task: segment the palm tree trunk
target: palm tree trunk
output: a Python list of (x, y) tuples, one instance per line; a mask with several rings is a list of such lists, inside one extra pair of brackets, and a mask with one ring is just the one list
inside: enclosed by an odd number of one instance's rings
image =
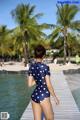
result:
[[(24, 52), (25, 64), (24, 63), (25, 67), (28, 63), (29, 61), (29, 47), (28, 42), (27, 38), (28, 40), (28, 35), (26, 30), (24, 33)], [(27, 39), (27, 44), (26, 45), (26, 41)]]
[(28, 52), (27, 47), (28, 46), (24, 45), (24, 57), (25, 61), (24, 62), (24, 66), (26, 66), (28, 62)]
[(66, 55), (67, 57), (66, 48), (66, 39), (64, 37), (64, 65), (66, 62)]
[(67, 30), (65, 28), (63, 33), (64, 35), (64, 64), (66, 64), (67, 51)]
[(70, 49), (68, 49), (68, 61), (70, 64), (71, 60), (70, 61), (71, 54)]

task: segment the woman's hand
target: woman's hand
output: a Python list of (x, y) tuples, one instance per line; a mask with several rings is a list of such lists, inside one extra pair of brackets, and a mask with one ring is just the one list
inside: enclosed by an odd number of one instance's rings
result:
[(58, 98), (55, 96), (54, 98), (56, 105), (59, 105), (60, 102)]

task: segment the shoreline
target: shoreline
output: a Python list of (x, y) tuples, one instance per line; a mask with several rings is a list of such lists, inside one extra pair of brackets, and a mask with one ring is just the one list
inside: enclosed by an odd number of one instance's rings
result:
[[(24, 73), (28, 71), (29, 67), (28, 65), (25, 67), (22, 62), (4, 62), (4, 65), (2, 66), (0, 66), (0, 73), (7, 73), (5, 72), (10, 73), (8, 72), (13, 73), (18, 73), (16, 72), (20, 73)], [(65, 65), (61, 64), (60, 64), (48, 63), (50, 64), (46, 64), (52, 69), (54, 70), (52, 71), (58, 72), (59, 71), (63, 71), (64, 74), (71, 74), (80, 73), (80, 65), (69, 63)]]
[(78, 69), (73, 69), (63, 70), (64, 75), (71, 75), (76, 74), (80, 74), (80, 68), (76, 68)]
[(4, 62), (3, 66), (0, 66), (0, 73), (26, 73), (28, 69), (28, 66), (24, 67), (23, 63), (21, 62)]

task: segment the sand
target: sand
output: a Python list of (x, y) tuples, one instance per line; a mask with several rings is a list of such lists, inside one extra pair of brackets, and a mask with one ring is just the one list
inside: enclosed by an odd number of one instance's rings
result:
[(17, 71), (28, 70), (28, 66), (24, 67), (24, 66), (22, 62), (3, 62), (5, 63), (1, 66), (0, 67), (0, 71), (4, 70), (9, 71)]
[[(0, 71), (4, 70), (11, 71), (17, 71), (28, 70), (29, 66), (28, 68), (28, 65), (25, 67), (22, 62), (16, 62), (12, 61), (14, 62), (3, 62), (5, 63), (1, 66), (0, 67)], [(72, 69), (76, 69), (80, 68), (80, 65), (69, 63), (65, 65), (61, 64), (57, 64), (51, 63), (47, 65), (51, 66), (49, 67), (54, 69), (53, 70), (57, 72), (57, 71), (64, 70)]]
[(55, 64), (53, 63), (48, 65), (52, 68), (53, 68), (53, 70), (57, 72), (58, 71), (64, 70), (75, 69), (79, 69), (80, 67), (80, 65), (69, 63), (65, 65), (61, 64)]

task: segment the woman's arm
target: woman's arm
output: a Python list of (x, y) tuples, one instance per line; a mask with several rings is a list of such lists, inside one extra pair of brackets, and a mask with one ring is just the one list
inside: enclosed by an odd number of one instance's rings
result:
[(50, 80), (50, 76), (48, 75), (46, 75), (45, 78), (48, 89), (53, 97), (54, 97), (56, 104), (59, 104), (59, 101), (55, 93), (52, 85)]
[(31, 87), (36, 84), (35, 79), (34, 81), (33, 76), (28, 76), (28, 87)]

